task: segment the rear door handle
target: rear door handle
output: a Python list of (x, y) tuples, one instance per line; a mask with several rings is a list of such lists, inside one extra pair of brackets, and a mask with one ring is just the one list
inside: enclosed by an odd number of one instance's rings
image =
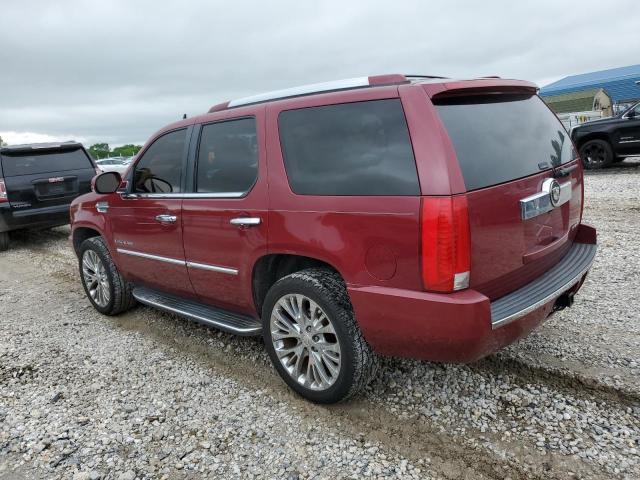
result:
[(155, 217), (156, 220), (162, 223), (175, 223), (177, 220), (177, 216), (173, 215), (165, 214), (160, 214)]
[(239, 218), (234, 218), (230, 220), (231, 225), (246, 227), (252, 226), (256, 226), (261, 224), (261, 218), (257, 217), (237, 217)]

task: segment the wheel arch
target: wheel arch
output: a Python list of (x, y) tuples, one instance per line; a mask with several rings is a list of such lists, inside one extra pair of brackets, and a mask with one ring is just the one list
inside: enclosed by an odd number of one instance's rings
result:
[(252, 275), (252, 290), (254, 305), (259, 316), (261, 313), (263, 303), (269, 289), (280, 279), (292, 273), (310, 268), (326, 268), (335, 272), (344, 279), (344, 277), (335, 266), (321, 259), (313, 257), (301, 255), (282, 253), (269, 253), (257, 259), (253, 266)]
[(593, 140), (603, 140), (610, 144), (613, 150), (613, 143), (609, 134), (605, 132), (590, 132), (581, 137), (577, 139), (576, 146), (579, 151), (583, 147), (586, 142)]
[(92, 227), (86, 226), (80, 226), (73, 229), (72, 236), (72, 244), (75, 252), (78, 256), (80, 249), (80, 247), (85, 240), (95, 237), (102, 236), (100, 232), (96, 229)]

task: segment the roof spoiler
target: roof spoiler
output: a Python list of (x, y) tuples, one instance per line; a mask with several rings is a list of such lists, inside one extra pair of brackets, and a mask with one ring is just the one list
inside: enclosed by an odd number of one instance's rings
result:
[(84, 148), (83, 144), (75, 141), (69, 141), (65, 142), (56, 142), (42, 143), (24, 144), (0, 147), (0, 153), (5, 154), (32, 153), (46, 151), (64, 151), (75, 150), (80, 148)]
[(465, 96), (491, 94), (516, 93), (521, 93), (536, 94), (538, 90), (537, 85), (531, 82), (520, 80), (509, 80), (491, 77), (485, 77), (483, 78), (468, 80), (459, 80), (435, 84), (425, 85), (425, 89), (432, 99), (454, 96)]

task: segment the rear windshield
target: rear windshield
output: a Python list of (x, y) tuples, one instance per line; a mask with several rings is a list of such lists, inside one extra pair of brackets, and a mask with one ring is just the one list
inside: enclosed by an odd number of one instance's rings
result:
[(497, 95), (477, 97), (451, 98), (437, 102), (436, 107), (453, 143), (466, 185), (468, 191), (502, 183), (534, 174), (572, 160), (576, 155), (569, 137), (563, 126), (546, 106), (540, 98), (535, 95)]
[(2, 155), (2, 168), (5, 177), (34, 174), (55, 173), (71, 170), (86, 169), (93, 169), (92, 163), (82, 149), (77, 150), (35, 153), (30, 152), (26, 153), (20, 153), (7, 155), (6, 153)]

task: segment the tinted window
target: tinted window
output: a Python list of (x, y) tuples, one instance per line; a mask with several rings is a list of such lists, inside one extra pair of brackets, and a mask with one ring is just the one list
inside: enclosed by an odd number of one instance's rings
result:
[(464, 178), (467, 189), (472, 190), (501, 183), (534, 174), (569, 161), (576, 157), (570, 138), (563, 126), (541, 100), (536, 96), (524, 95), (497, 95), (493, 96), (460, 98), (443, 101), (436, 106), (453, 143)]
[(323, 195), (420, 195), (414, 158), (404, 114), (399, 100), (394, 99), (343, 104), (301, 109), (282, 112), (279, 118), (280, 139), (291, 190), (298, 194)]
[(12, 155), (3, 154), (2, 159), (2, 165), (5, 177), (13, 176), (46, 173), (54, 173), (80, 169), (93, 169), (92, 163), (82, 149), (70, 151), (30, 154), (23, 153)]
[(249, 191), (257, 179), (257, 140), (255, 119), (251, 118), (242, 119), (211, 124), (203, 126), (199, 146), (196, 191), (203, 193), (245, 193)]
[(180, 192), (186, 134), (187, 130), (183, 129), (166, 134), (156, 140), (146, 151), (135, 167), (133, 191), (141, 193), (163, 193)]

